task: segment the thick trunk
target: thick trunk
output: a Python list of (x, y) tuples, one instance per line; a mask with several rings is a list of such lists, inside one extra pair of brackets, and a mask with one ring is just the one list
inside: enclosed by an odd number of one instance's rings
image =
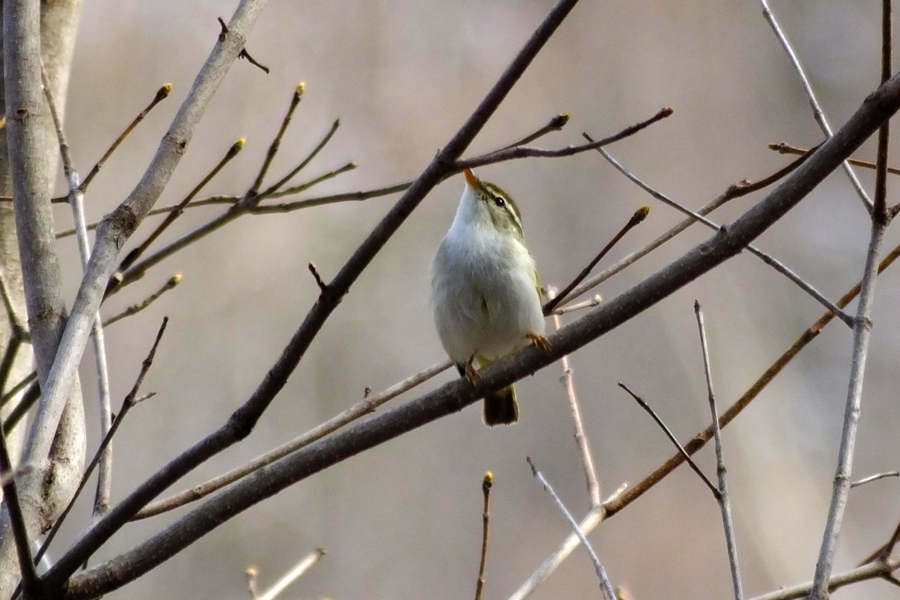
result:
[[(83, 404), (77, 384), (61, 421), (51, 454), (50, 462), (40, 485), (22, 485), (22, 500), (26, 513), (30, 515), (29, 530), (32, 536), (46, 528), (65, 506), (78, 483), (83, 469), (85, 445)], [(55, 97), (59, 99), (60, 111), (64, 109), (78, 20), (82, 0), (49, 0), (41, 2), (41, 54)], [(14, 212), (11, 203), (0, 203), (0, 268), (9, 284), (12, 298), (19, 315), (24, 319), (27, 313)], [(0, 598), (8, 598), (18, 581), (18, 563), (12, 537), (9, 533), (5, 513), (0, 522)], [(55, 346), (64, 326), (64, 308), (59, 300), (53, 309), (61, 317), (42, 335), (54, 342), (40, 344), (38, 369), (42, 379), (49, 369), (54, 353), (47, 349)], [(6, 129), (0, 131), (0, 195), (9, 196), (12, 192)], [(45, 158), (54, 174), (58, 159), (58, 148), (51, 120), (45, 108), (41, 112), (44, 134), (47, 140)], [(10, 378), (10, 384), (18, 382), (34, 368), (35, 362), (29, 347), (24, 346)], [(4, 350), (10, 339), (10, 331), (6, 318), (0, 320), (0, 351)], [(25, 427), (18, 427), (9, 440), (17, 456), (24, 438)], [(3, 78), (0, 78), (0, 101), (5, 105), (6, 94)], [(14, 400), (4, 411), (15, 405)]]

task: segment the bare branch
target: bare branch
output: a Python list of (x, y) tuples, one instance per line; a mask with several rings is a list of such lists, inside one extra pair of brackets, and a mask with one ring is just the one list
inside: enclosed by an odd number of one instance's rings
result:
[[(581, 456), (591, 508), (599, 506), (601, 502), (601, 494), (599, 482), (596, 473), (590, 448), (581, 417), (578, 399), (575, 391), (571, 367), (568, 356), (564, 355), (560, 360), (563, 372), (561, 382), (565, 389), (575, 428), (575, 440)], [(561, 324), (560, 317), (554, 313), (552, 319), (556, 331), (560, 330)], [(547, 291), (551, 301), (557, 297), (555, 288), (550, 287)]]
[(549, 133), (562, 130), (571, 117), (566, 113), (560, 113), (552, 118), (548, 123), (525, 137), (504, 147), (503, 150), (525, 145), (540, 138)]
[(179, 217), (183, 214), (185, 208), (202, 189), (243, 149), (245, 141), (242, 137), (232, 145), (221, 160), (212, 168), (190, 192), (147, 237), (144, 241), (126, 255), (118, 269), (120, 273), (128, 268), (142, 256), (153, 242)]
[[(75, 169), (61, 119), (51, 89), (49, 80), (42, 63), (41, 75), (45, 96), (56, 132), (65, 175), (68, 185), (68, 200), (73, 214), (79, 251), (82, 267), (86, 267), (90, 253), (90, 244), (87, 233), (83, 201), (84, 195), (79, 186), (80, 182), (78, 173)], [(111, 393), (103, 327), (98, 309), (92, 327), (91, 336), (93, 345), (97, 378), (101, 435), (105, 436), (111, 428)], [(112, 447), (108, 446), (101, 457), (94, 508), (94, 515), (102, 515), (109, 509), (112, 481)]]
[(853, 482), (849, 485), (851, 489), (876, 481), (887, 478), (894, 477), (900, 477), (900, 471), (889, 471), (872, 475)]
[[(676, 236), (694, 224), (696, 220), (691, 216), (675, 226), (649, 244), (625, 257), (615, 264), (595, 276), (588, 279), (574, 290), (568, 297), (575, 298), (590, 290), (620, 272)], [(718, 197), (697, 211), (697, 214), (705, 216), (729, 201), (763, 189), (784, 178), (805, 162), (815, 149), (806, 154), (770, 176), (753, 183), (743, 181), (732, 185)]]
[(35, 557), (35, 562), (40, 561), (68, 515), (93, 472), (94, 468), (101, 462), (103, 454), (111, 441), (129, 410), (141, 400), (136, 397), (144, 378), (152, 365), (158, 347), (166, 328), (169, 317), (165, 317), (162, 322), (150, 351), (142, 363), (139, 373), (132, 388), (123, 401), (121, 408), (110, 428), (105, 434), (99, 447), (84, 473), (76, 491), (63, 512), (53, 525)]
[(669, 439), (676, 447), (680, 453), (688, 463), (692, 470), (697, 474), (710, 490), (718, 502), (721, 495), (720, 491), (709, 479), (703, 472), (680, 443), (665, 423), (656, 413), (648, 403), (630, 389), (624, 384), (619, 381), (618, 386), (626, 392), (648, 413), (664, 432)]
[(699, 301), (695, 300), (694, 308), (698, 326), (711, 415), (715, 447), (719, 493), (716, 498), (720, 505), (725, 534), (735, 600), (742, 600), (743, 596), (731, 508), (727, 479), (727, 470), (724, 462), (718, 413), (713, 385), (707, 339), (702, 311)]
[[(46, 381), (66, 323), (66, 314), (59, 261), (54, 248), (53, 219), (50, 201), (50, 157), (56, 155), (49, 147), (44, 128), (44, 99), (41, 87), (41, 4), (25, 0), (10, 0), (2, 3), (5, 108), (8, 119), (5, 129), (14, 202), (14, 213), (32, 344), (40, 380)], [(21, 462), (41, 466), (17, 481), (18, 498), (23, 522), (29, 538), (34, 538), (63, 507), (77, 482), (84, 460), (84, 417), (77, 375), (74, 368), (65, 388), (58, 391), (56, 413), (52, 429), (45, 430), (37, 444), (36, 425), (32, 426), (21, 455)], [(18, 579), (13, 555), (18, 551), (10, 531), (10, 515), (8, 506), (0, 515), (0, 597), (9, 597)]]
[(265, 592), (257, 596), (257, 600), (274, 600), (288, 587), (292, 584), (304, 574), (322, 558), (328, 552), (323, 548), (319, 548), (309, 554), (305, 557), (292, 569), (287, 573)]
[[(833, 312), (849, 327), (853, 326), (852, 319), (814, 287), (799, 276), (781, 262), (752, 245), (747, 245), (747, 250), (780, 273), (784, 275), (824, 306)], [(655, 198), (702, 223), (711, 229), (717, 230), (721, 227), (703, 216), (688, 209), (650, 186), (627, 169), (603, 148), (597, 148), (598, 152), (613, 166), (630, 180)], [(585, 133), (585, 139), (591, 139)]]
[[(287, 111), (282, 121), (280, 128), (270, 144), (263, 163), (254, 182), (249, 190), (248, 195), (256, 196), (261, 187), (270, 166), (279, 149), (282, 140), (290, 123), (294, 112), (301, 101), (305, 88), (305, 84), (301, 81), (297, 86), (292, 97)], [(224, 22), (221, 21), (224, 29)]]
[(12, 533), (15, 541), (24, 588), (33, 594), (38, 588), (39, 583), (34, 561), (31, 557), (31, 542), (19, 500), (15, 474), (7, 446), (5, 434), (0, 427), (0, 481), (2, 481), (3, 499), (8, 511), (10, 520)]
[[(900, 567), (900, 558), (876, 562), (852, 569), (832, 577), (827, 581), (827, 588), (829, 592), (854, 583), (889, 575)], [(752, 598), (752, 600), (793, 600), (809, 596), (813, 587), (811, 583), (783, 589)]]
[(616, 243), (622, 239), (626, 233), (639, 224), (646, 218), (649, 213), (649, 207), (643, 206), (636, 211), (625, 225), (580, 273), (570, 284), (566, 286), (560, 294), (549, 300), (543, 307), (543, 311), (545, 315), (551, 314), (558, 305), (566, 300), (577, 286), (589, 275), (591, 271)]
[(124, 140), (149, 113), (155, 106), (163, 100), (168, 97), (172, 89), (172, 83), (166, 83), (158, 89), (153, 99), (147, 107), (138, 114), (135, 118), (116, 139), (90, 171), (80, 186), (80, 190), (82, 193), (86, 192), (88, 187), (110, 157)]
[[(871, 232), (861, 284), (861, 289), (853, 331), (853, 344), (849, 382), (836, 471), (834, 478), (831, 502), (810, 593), (810, 600), (827, 600), (829, 594), (828, 585), (832, 570), (835, 550), (850, 489), (855, 444), (861, 409), (863, 382), (871, 330), (875, 288), (878, 272), (877, 263), (889, 218), (886, 202), (886, 173), (888, 158), (888, 140), (889, 132), (887, 119), (879, 129), (876, 177), (876, 196), (871, 216)], [(886, 71), (889, 78), (891, 66), (891, 0), (883, 0), (882, 51), (882, 77)]]
[[(778, 357), (739, 399), (723, 413), (719, 420), (720, 427), (725, 427), (738, 416), (793, 359), (804, 348), (817, 337), (821, 332), (835, 317), (832, 312), (825, 312), (821, 317), (802, 333), (788, 349)], [(644, 479), (623, 493), (604, 503), (606, 517), (614, 515), (648, 491), (684, 462), (682, 454), (676, 453)], [(692, 455), (701, 449), (713, 436), (713, 429), (711, 425), (695, 436), (685, 447), (686, 452)], [(843, 308), (853, 301), (860, 292), (859, 282), (840, 298), (837, 304)], [(880, 262), (879, 272), (889, 267), (900, 255), (900, 244)]]
[(455, 167), (457, 171), (479, 167), (515, 159), (531, 157), (554, 158), (571, 156), (608, 145), (634, 135), (653, 124), (672, 115), (674, 111), (669, 107), (665, 107), (652, 117), (646, 120), (631, 126), (612, 136), (587, 144), (568, 147), (556, 150), (550, 150), (520, 146), (498, 150), (484, 155), (469, 159), (457, 161)]
[(479, 569), (474, 600), (481, 600), (485, 581), (485, 573), (487, 558), (490, 516), (489, 510), (490, 500), (490, 493), (493, 481), (493, 477), (490, 471), (485, 473), (482, 483), (483, 501), (483, 513), (482, 518), (483, 524), (481, 554), (480, 553)]
[(165, 293), (175, 288), (182, 280), (182, 276), (179, 272), (169, 278), (163, 286), (143, 300), (130, 306), (120, 313), (111, 317), (104, 323), (104, 327), (108, 327), (114, 323), (143, 311)]
[(430, 379), (451, 367), (453, 362), (447, 359), (382, 391), (374, 396), (365, 395), (364, 400), (300, 436), (244, 465), (206, 482), (162, 500), (149, 504), (136, 515), (133, 519), (142, 519), (163, 513), (200, 499), (308, 445), (360, 418), (375, 411), (380, 406), (392, 399)]
[(536, 467), (530, 457), (526, 459), (534, 476), (551, 497), (558, 510), (562, 513), (574, 531), (591, 560), (600, 583), (600, 587), (606, 600), (617, 600), (615, 591), (604, 568), (600, 562), (594, 550), (577, 523), (541, 472)]
[[(768, 144), (768, 148), (781, 154), (798, 155), (803, 155), (809, 152), (810, 150), (792, 145), (785, 142), (773, 143)], [(874, 170), (876, 169), (876, 163), (854, 158), (850, 158), (846, 161), (852, 165)], [(900, 168), (888, 166), (887, 171), (889, 174), (900, 175)]]

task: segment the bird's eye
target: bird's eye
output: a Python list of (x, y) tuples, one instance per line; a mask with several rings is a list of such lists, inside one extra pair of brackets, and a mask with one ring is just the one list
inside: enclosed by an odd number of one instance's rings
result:
[(505, 204), (505, 200), (501, 197), (499, 196), (495, 196), (494, 199), (495, 204), (499, 207), (503, 207)]

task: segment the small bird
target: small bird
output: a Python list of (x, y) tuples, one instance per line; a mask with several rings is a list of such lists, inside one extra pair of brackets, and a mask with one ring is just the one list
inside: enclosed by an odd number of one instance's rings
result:
[[(479, 180), (469, 168), (464, 171), (466, 183), (453, 223), (438, 248), (433, 262), (431, 294), (436, 327), (441, 343), (463, 377), (473, 384), (478, 378), (473, 362), (482, 367), (530, 343), (549, 350), (549, 343), (543, 334), (545, 326), (538, 277), (534, 261), (525, 245), (520, 213), (512, 198), (496, 185)], [(519, 420), (515, 389), (511, 385), (485, 397), (483, 419), (486, 425), (512, 424)]]

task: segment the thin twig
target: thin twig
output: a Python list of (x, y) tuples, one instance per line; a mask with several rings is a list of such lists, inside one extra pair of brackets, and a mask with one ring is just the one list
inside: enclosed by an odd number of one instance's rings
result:
[[(246, 59), (251, 64), (268, 74), (270, 73), (270, 69), (257, 61), (251, 57), (246, 48), (243, 48), (239, 54), (237, 59)], [(221, 17), (218, 17), (217, 20), (221, 27), (220, 41), (229, 32), (229, 28)]]
[(137, 395), (143, 381), (153, 362), (159, 344), (165, 331), (168, 321), (168, 317), (164, 317), (153, 344), (148, 354), (142, 363), (139, 373), (131, 389), (123, 401), (121, 408), (108, 432), (104, 436), (100, 445), (86, 469), (76, 490), (65, 509), (53, 525), (36, 555), (34, 560), (38, 563), (45, 554), (47, 549), (61, 527), (65, 519), (71, 510), (105, 451), (126, 415), (134, 405), (138, 403)]
[(329, 130), (323, 138), (299, 165), (294, 168), (290, 172), (260, 194), (259, 194), (261, 200), (276, 192), (295, 176), (310, 163), (329, 142), (340, 126), (340, 119), (336, 119)]
[[(280, 127), (276, 135), (271, 142), (261, 167), (247, 195), (256, 196), (261, 188), (266, 175), (280, 147), (281, 142), (291, 121), (292, 117), (302, 98), (305, 88), (305, 82), (300, 82), (296, 87)], [(224, 26), (224, 22), (220, 19), (220, 23)]]
[(16, 480), (16, 474), (13, 468), (6, 442), (6, 437), (0, 427), (0, 480), (2, 480), (3, 499), (9, 515), (11, 530), (15, 541), (22, 578), (22, 585), (27, 592), (33, 593), (39, 588), (40, 582), (36, 571), (35, 564), (31, 557), (31, 544), (20, 503)]
[(485, 473), (482, 483), (483, 501), (483, 512), (482, 519), (483, 523), (482, 534), (482, 541), (478, 575), (474, 600), (481, 600), (485, 581), (485, 574), (487, 558), (490, 516), (489, 510), (490, 500), (490, 493), (493, 481), (493, 477), (490, 471)]
[[(108, 296), (120, 290), (125, 286), (143, 277), (147, 270), (178, 251), (210, 234), (249, 212), (270, 194), (275, 192), (285, 183), (310, 162), (329, 141), (337, 128), (337, 120), (331, 130), (301, 164), (278, 182), (259, 194), (252, 186), (245, 195), (224, 213), (179, 238), (135, 264), (116, 277), (110, 278), (105, 296)], [(273, 158), (279, 146), (275, 141), (289, 123), (292, 112), (297, 105), (292, 101), (270, 148), (269, 153)], [(263, 164), (259, 173), (264, 177), (270, 161), (268, 158)], [(299, 97), (295, 90), (294, 98)]]
[(581, 310), (598, 306), (602, 301), (602, 296), (599, 293), (590, 299), (577, 303), (554, 309), (552, 313), (554, 315), (563, 315)]
[(37, 378), (37, 371), (32, 371), (29, 375), (12, 387), (9, 391), (5, 392), (0, 400), (0, 407), (2, 407)]
[(40, 397), (40, 388), (38, 382), (34, 381), (23, 394), (19, 402), (10, 412), (2, 425), (3, 432), (7, 435), (10, 435), (17, 425), (23, 418)]
[(360, 418), (375, 411), (379, 407), (392, 399), (430, 379), (451, 367), (453, 362), (447, 359), (392, 386), (377, 394), (368, 396), (353, 406), (294, 439), (248, 463), (215, 478), (164, 499), (149, 504), (134, 516), (135, 520), (150, 517), (169, 511), (200, 499), (308, 445)]
[(868, 483), (891, 477), (900, 477), (900, 471), (889, 471), (872, 475), (853, 482), (849, 485), (851, 489), (864, 485)]
[(263, 593), (257, 596), (257, 600), (274, 600), (288, 587), (303, 575), (323, 557), (327, 552), (323, 547), (315, 550), (302, 559), (300, 562), (267, 590)]
[(0, 271), (0, 296), (4, 305), (11, 326), (13, 330), (13, 334), (24, 341), (27, 336), (27, 330), (22, 319), (18, 314), (11, 298), (7, 282), (2, 271)]
[[(828, 591), (834, 591), (845, 586), (870, 579), (881, 578), (891, 574), (900, 567), (900, 558), (872, 563), (846, 571), (830, 578), (827, 584)], [(813, 587), (812, 582), (801, 585), (782, 589), (752, 598), (752, 600), (793, 600), (808, 597)]]
[(699, 302), (695, 300), (694, 309), (699, 331), (703, 362), (714, 436), (719, 494), (715, 496), (720, 505), (725, 534), (735, 600), (742, 600), (743, 594), (735, 537), (727, 479), (727, 472), (723, 456), (720, 425), (711, 372), (711, 367), (706, 334), (702, 310)]
[(614, 135), (591, 143), (552, 150), (522, 146), (502, 149), (469, 159), (458, 160), (455, 165), (456, 170), (472, 169), (487, 165), (510, 160), (531, 157), (553, 158), (566, 157), (603, 147), (634, 135), (653, 124), (672, 115), (674, 111), (669, 107), (665, 107), (652, 117), (629, 127)]
[(568, 122), (570, 118), (569, 114), (565, 113), (560, 113), (554, 117), (546, 124), (532, 133), (502, 148), (503, 150), (519, 146), (522, 146), (542, 137), (549, 133), (562, 130)]
[(653, 419), (664, 432), (668, 438), (676, 447), (680, 453), (688, 463), (692, 470), (697, 474), (710, 490), (718, 502), (722, 492), (710, 480), (691, 457), (677, 439), (665, 423), (649, 405), (649, 404), (624, 384), (620, 382), (617, 385), (630, 395)]
[[(56, 133), (65, 176), (68, 186), (68, 199), (71, 207), (76, 232), (76, 236), (82, 267), (86, 270), (90, 255), (90, 243), (87, 234), (84, 206), (84, 192), (80, 186), (79, 174), (74, 166), (64, 129), (44, 66), (41, 63), (41, 76), (46, 100)], [(106, 436), (112, 424), (111, 411), (111, 393), (103, 327), (99, 308), (95, 314), (91, 333), (97, 378), (101, 436)], [(112, 485), (112, 447), (108, 445), (101, 457), (93, 512), (95, 516), (106, 514), (109, 508)]]
[(166, 83), (158, 89), (154, 98), (146, 108), (139, 113), (118, 137), (89, 172), (80, 186), (80, 191), (85, 192), (92, 181), (103, 167), (109, 158), (124, 140), (149, 113), (155, 106), (163, 100), (168, 97), (172, 89), (172, 83)]
[[(599, 482), (597, 477), (589, 444), (582, 421), (578, 399), (575, 391), (571, 367), (569, 361), (568, 355), (564, 355), (560, 360), (563, 373), (561, 381), (565, 389), (570, 411), (572, 415), (575, 429), (574, 437), (581, 456), (591, 508), (599, 506), (601, 502), (601, 494)], [(556, 313), (552, 317), (555, 330), (559, 330), (561, 326), (561, 319)], [(547, 291), (548, 297), (552, 300), (557, 297), (555, 288), (548, 287)]]
[[(853, 343), (849, 383), (841, 434), (837, 465), (832, 487), (832, 494), (829, 510), (809, 598), (813, 600), (826, 600), (829, 594), (828, 583), (832, 571), (835, 551), (849, 494), (856, 438), (860, 416), (865, 369), (872, 326), (872, 315), (876, 282), (878, 273), (877, 263), (889, 219), (886, 203), (886, 171), (888, 159), (888, 132), (886, 120), (879, 130), (876, 176), (876, 196), (871, 215), (871, 232), (861, 284), (861, 291), (853, 331)], [(883, 0), (882, 23), (882, 75), (891, 68), (891, 0)]]
[(594, 550), (577, 523), (541, 472), (537, 470), (536, 466), (529, 456), (526, 459), (532, 471), (533, 476), (537, 479), (550, 496), (556, 506), (560, 511), (573, 529), (574, 533), (578, 536), (581, 543), (591, 560), (600, 583), (600, 587), (606, 600), (616, 600), (615, 592), (606, 572)]
[[(577, 297), (595, 287), (633, 264), (651, 252), (664, 244), (694, 224), (696, 220), (691, 216), (678, 224), (642, 248), (628, 255), (612, 266), (585, 281), (569, 295), (570, 299)], [(752, 183), (744, 181), (729, 186), (722, 194), (698, 210), (697, 214), (704, 216), (732, 200), (747, 195), (765, 188), (782, 179), (801, 166), (814, 152), (815, 148), (772, 175)]]
[[(810, 104), (814, 118), (827, 139), (833, 136), (832, 130), (795, 52), (772, 12), (766, 0), (759, 0), (762, 8), (763, 15), (781, 45), (787, 54), (792, 65), (800, 79)], [(867, 211), (871, 212), (873, 204), (852, 168), (846, 160), (841, 165), (850, 180), (851, 184)]]
[(176, 273), (169, 278), (164, 285), (140, 302), (131, 305), (123, 311), (111, 317), (104, 322), (104, 327), (108, 327), (113, 324), (123, 319), (134, 315), (142, 311), (147, 308), (161, 296), (165, 293), (175, 288), (182, 280), (182, 274)]
[[(853, 326), (852, 319), (829, 300), (824, 295), (781, 262), (750, 244), (745, 247), (749, 252), (784, 275), (821, 304), (834, 312), (849, 328)], [(722, 227), (699, 214), (694, 212), (655, 189), (632, 173), (603, 148), (598, 148), (598, 152), (615, 168), (630, 180), (652, 196), (673, 208), (700, 222), (715, 231)], [(585, 139), (591, 139), (588, 135), (584, 134)]]
[[(771, 143), (767, 145), (768, 149), (775, 151), (781, 154), (796, 155), (803, 155), (810, 151), (804, 148), (795, 146), (784, 142), (777, 143)], [(846, 161), (852, 165), (874, 170), (876, 169), (876, 163), (869, 161), (854, 158), (850, 158)], [(900, 175), (900, 168), (888, 166), (887, 171), (889, 174)]]
[(632, 229), (643, 221), (649, 213), (649, 207), (643, 206), (636, 211), (625, 225), (570, 283), (556, 296), (548, 301), (543, 307), (543, 312), (545, 316), (553, 313), (554, 309), (566, 300), (571, 295), (573, 290), (585, 279), (589, 276), (591, 271), (608, 252)]
[(213, 167), (190, 192), (147, 237), (145, 240), (127, 254), (118, 268), (119, 273), (124, 271), (140, 258), (149, 247), (173, 222), (183, 214), (185, 208), (193, 199), (244, 147), (245, 141), (242, 137), (232, 145), (221, 160)]
[[(886, 202), (886, 190), (890, 129), (890, 120), (886, 120), (879, 129), (876, 158), (876, 174), (875, 191), (873, 203), (873, 213), (876, 219), (888, 221), (888, 210)], [(882, 84), (891, 78), (892, 70), (892, 0), (882, 0), (882, 45), (881, 80)]]
[[(342, 166), (327, 172), (307, 182), (268, 194), (265, 199), (275, 199), (293, 195), (299, 194), (321, 183), (353, 170), (358, 167), (357, 163), (351, 161)], [(262, 209), (267, 205), (253, 207), (250, 212), (253, 214), (266, 214)]]

